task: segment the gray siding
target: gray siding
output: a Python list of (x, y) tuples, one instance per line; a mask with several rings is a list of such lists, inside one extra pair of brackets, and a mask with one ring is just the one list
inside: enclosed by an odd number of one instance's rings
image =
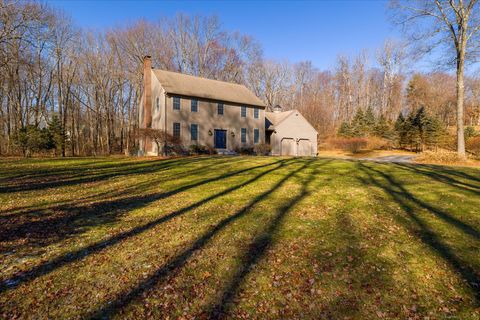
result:
[[(299, 112), (295, 112), (290, 116), (277, 125), (275, 125), (275, 131), (271, 136), (270, 141), (272, 149), (272, 155), (282, 155), (282, 145), (283, 147), (284, 155), (287, 148), (292, 155), (306, 155), (302, 152), (308, 148), (310, 149), (309, 155), (314, 157), (317, 153), (317, 132), (303, 116)], [(308, 147), (305, 145), (309, 145), (304, 141), (300, 141), (306, 139), (311, 142)]]

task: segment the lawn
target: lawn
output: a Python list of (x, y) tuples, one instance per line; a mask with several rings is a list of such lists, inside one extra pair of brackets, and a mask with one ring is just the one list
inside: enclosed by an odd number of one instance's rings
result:
[(480, 169), (326, 159), (258, 157), (194, 157), (178, 159), (94, 158), (62, 159), (0, 160), (0, 318), (200, 318), (334, 318), (375, 319), (379, 318), (480, 319)]

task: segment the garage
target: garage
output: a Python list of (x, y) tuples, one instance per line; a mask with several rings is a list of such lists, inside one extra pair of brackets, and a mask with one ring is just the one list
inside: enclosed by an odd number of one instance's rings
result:
[(281, 142), (281, 155), (295, 155), (295, 143), (293, 138), (283, 138)]
[(311, 148), (311, 144), (310, 140), (306, 139), (301, 139), (298, 141), (297, 156), (310, 156), (312, 155)]
[(273, 112), (265, 112), (266, 136), (266, 141), (271, 145), (271, 155), (278, 155), (303, 156), (317, 156), (317, 141), (318, 133), (314, 127), (302, 116), (298, 110), (281, 111), (281, 107), (275, 106)]

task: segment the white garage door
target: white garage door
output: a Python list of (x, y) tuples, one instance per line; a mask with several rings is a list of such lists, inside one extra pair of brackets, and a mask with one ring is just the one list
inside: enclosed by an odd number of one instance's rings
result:
[(311, 144), (310, 140), (306, 139), (300, 139), (298, 143), (298, 156), (311, 156), (312, 152), (311, 151)]
[(283, 138), (281, 142), (281, 155), (295, 155), (295, 143), (293, 138)]

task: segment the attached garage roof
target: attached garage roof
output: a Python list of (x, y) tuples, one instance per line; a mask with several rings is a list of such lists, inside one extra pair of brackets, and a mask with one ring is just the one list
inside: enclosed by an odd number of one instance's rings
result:
[(277, 126), (277, 125), (288, 117), (295, 112), (297, 111), (295, 110), (289, 110), (291, 111), (279, 112), (265, 112), (265, 117), (271, 122), (273, 126)]
[(266, 105), (251, 91), (242, 85), (226, 82), (203, 78), (164, 70), (154, 69), (153, 71), (162, 86), (167, 93), (195, 97), (247, 105), (254, 106), (259, 106), (265, 108)]
[(298, 110), (294, 109), (295, 110), (291, 110), (282, 112), (265, 112), (266, 121), (266, 130), (276, 130), (280, 124), (290, 117), (290, 116), (295, 114), (300, 115), (302, 119), (304, 119), (306, 125), (312, 128), (316, 131), (316, 130), (301, 114)]

